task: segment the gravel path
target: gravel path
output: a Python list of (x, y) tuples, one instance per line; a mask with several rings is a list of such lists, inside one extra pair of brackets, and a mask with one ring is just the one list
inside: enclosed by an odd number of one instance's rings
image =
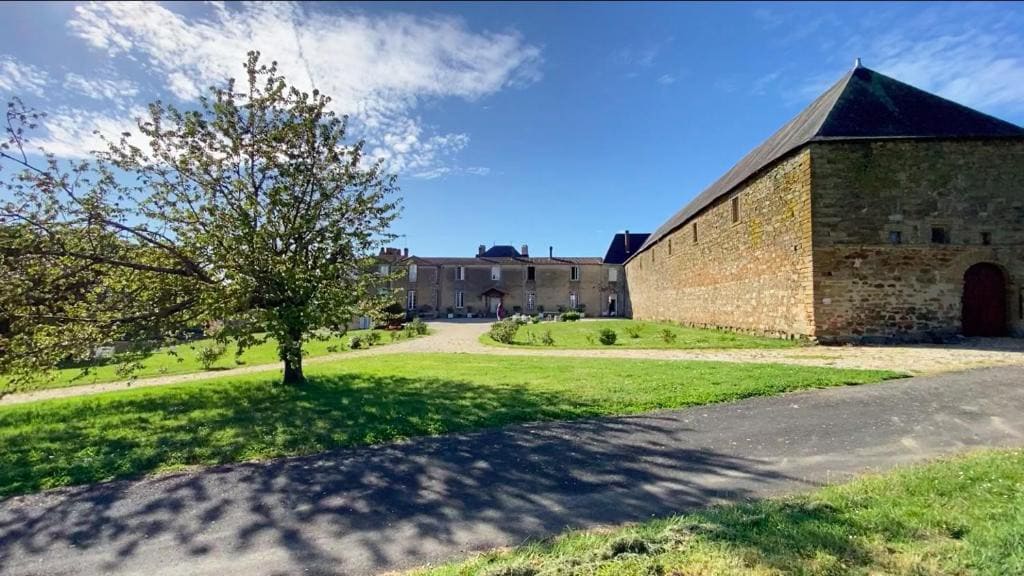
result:
[[(678, 360), (694, 360), (767, 363), (870, 369), (894, 369), (917, 375), (956, 371), (989, 366), (1024, 366), (1024, 339), (969, 339), (958, 345), (850, 346), (812, 346), (783, 349), (683, 350), (636, 350), (624, 349), (568, 350), (537, 348), (515, 348), (485, 345), (478, 338), (488, 330), (490, 320), (473, 321), (430, 322), (431, 335), (375, 348), (310, 358), (305, 361), (306, 366), (376, 355), (419, 353), (464, 353), (499, 355)], [(203, 372), (11, 394), (0, 398), (0, 406), (57, 398), (95, 394), (118, 390), (166, 385), (280, 370), (280, 364), (263, 364), (212, 372)]]
[(46, 492), (0, 501), (0, 573), (6, 576), (175, 575), (371, 575), (449, 559), (476, 550), (512, 545), (565, 530), (636, 521), (715, 504), (803, 491), (867, 471), (882, 470), (976, 448), (1024, 446), (1024, 368), (1003, 367), (788, 394), (630, 417), (534, 424), (265, 462), (228, 465), (191, 472)]

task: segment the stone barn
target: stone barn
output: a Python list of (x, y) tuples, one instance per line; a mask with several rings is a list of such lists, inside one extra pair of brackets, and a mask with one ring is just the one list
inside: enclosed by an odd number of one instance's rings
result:
[(832, 342), (931, 341), (957, 334), (987, 336), (1024, 335), (1024, 129), (908, 85), (858, 64), (855, 68), (650, 235), (625, 264), (634, 317)]

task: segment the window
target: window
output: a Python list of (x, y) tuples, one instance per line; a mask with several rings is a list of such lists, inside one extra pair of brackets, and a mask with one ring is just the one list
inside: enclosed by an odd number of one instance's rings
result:
[(672, 254), (672, 238), (668, 239), (668, 255), (671, 256)]
[(618, 271), (617, 268), (610, 268), (608, 271), (608, 281), (611, 282), (617, 282)]
[(698, 235), (697, 224), (695, 221), (692, 226), (692, 239), (694, 243), (698, 243)]
[(536, 306), (536, 293), (532, 292), (527, 292), (527, 311), (533, 311)]
[(459, 281), (465, 280), (465, 268), (462, 266), (457, 266), (456, 269), (456, 280), (461, 280)]
[(409, 290), (407, 294), (407, 309), (412, 310), (416, 308), (416, 290)]
[(570, 269), (570, 281), (579, 281), (580, 277), (580, 271), (578, 266), (572, 266)]
[(500, 266), (491, 266), (491, 280), (496, 281), (500, 280), (501, 276), (501, 270)]
[(894, 230), (889, 232), (888, 237), (890, 244), (896, 245), (898, 244), (902, 244), (902, 232)]
[(948, 232), (945, 228), (939, 227), (933, 227), (931, 230), (931, 242), (935, 244), (950, 244), (950, 237)]
[(981, 241), (982, 245), (991, 245), (992, 241), (991, 236), (991, 232), (986, 231), (981, 233)]
[(410, 264), (408, 268), (408, 282), (417, 282), (418, 270), (416, 264)]
[(379, 267), (379, 272), (381, 276), (390, 274), (390, 265), (388, 264), (380, 264)]
[(534, 266), (528, 266), (527, 269), (527, 280), (529, 281), (533, 281), (535, 280), (536, 270)]
[(464, 292), (458, 290), (455, 294), (455, 307), (460, 309), (464, 307)]
[(576, 310), (578, 306), (578, 298), (576, 292), (569, 292), (569, 308), (572, 310)]
[(731, 208), (732, 222), (735, 223), (739, 222), (739, 216), (740, 218), (739, 209), (739, 197), (737, 196), (732, 198), (731, 203)]

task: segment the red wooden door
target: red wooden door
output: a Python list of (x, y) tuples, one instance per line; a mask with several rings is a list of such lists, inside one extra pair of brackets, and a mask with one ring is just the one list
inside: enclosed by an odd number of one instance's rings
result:
[(1006, 294), (1005, 279), (1001, 270), (993, 264), (982, 263), (971, 266), (964, 275), (964, 283), (962, 315), (962, 325), (964, 336), (1004, 336), (1006, 332)]

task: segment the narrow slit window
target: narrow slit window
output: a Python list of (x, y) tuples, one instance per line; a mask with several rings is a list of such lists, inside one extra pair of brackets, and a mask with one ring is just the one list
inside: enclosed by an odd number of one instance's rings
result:
[(699, 242), (698, 241), (698, 235), (697, 224), (695, 221), (692, 226), (692, 241), (695, 243)]
[(740, 214), (739, 197), (732, 197), (731, 204), (732, 223), (738, 223), (740, 218)]
[(991, 232), (986, 231), (981, 233), (981, 241), (982, 245), (991, 245), (992, 241)]
[(889, 243), (895, 245), (902, 244), (903, 239), (902, 238), (902, 232), (895, 230), (889, 232)]
[(945, 228), (939, 227), (933, 227), (931, 230), (931, 242), (934, 244), (950, 244), (950, 239), (949, 232)]

